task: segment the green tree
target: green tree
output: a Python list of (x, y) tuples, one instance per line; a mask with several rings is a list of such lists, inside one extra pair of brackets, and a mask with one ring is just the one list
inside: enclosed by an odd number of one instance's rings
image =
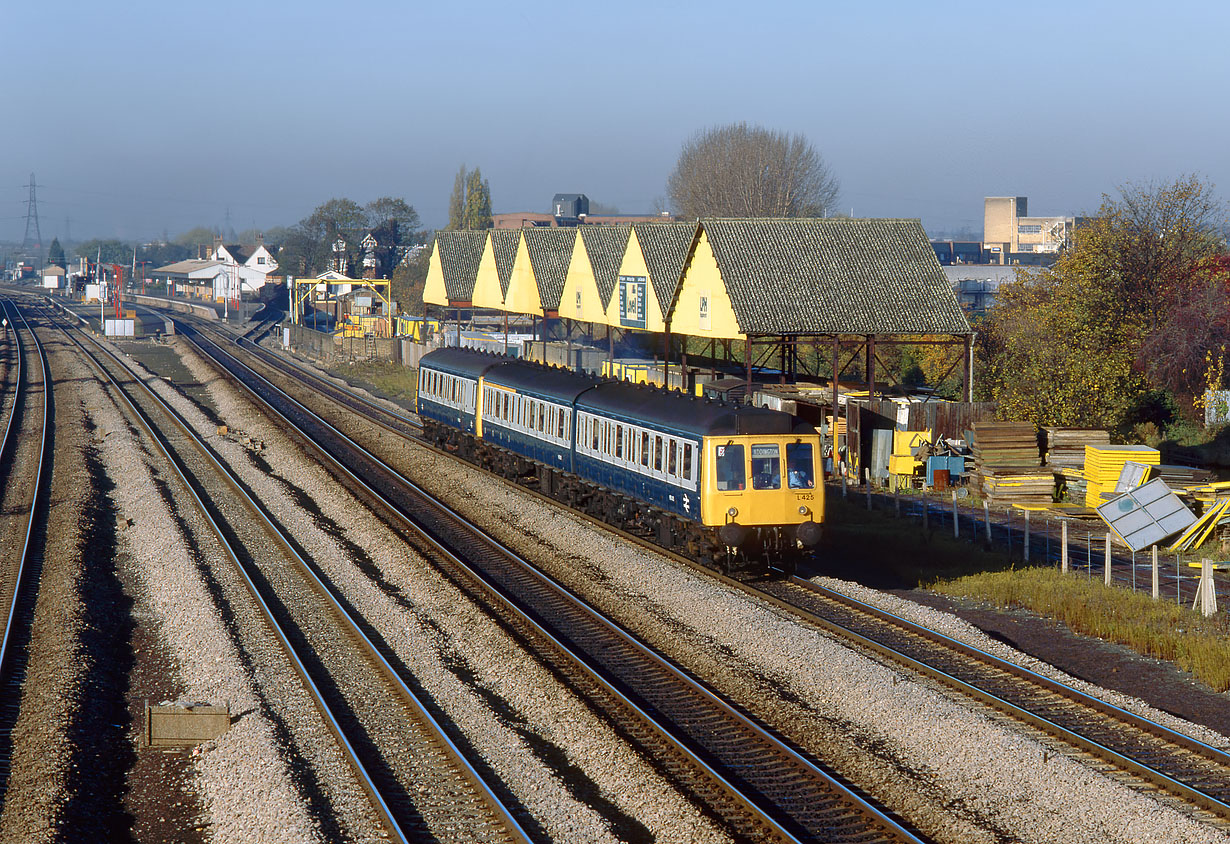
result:
[(467, 172), (464, 163), (456, 175), (453, 189), (449, 202), (449, 221), (446, 227), (449, 230), (463, 229), (466, 210), (466, 196)]
[(480, 168), (476, 168), (468, 174), (466, 189), (465, 209), (463, 220), (465, 229), (472, 230), (484, 230), (492, 227), (491, 201), (488, 182), (482, 178)]
[(92, 262), (98, 260), (105, 264), (119, 264), (127, 267), (132, 263), (133, 245), (114, 239), (93, 239), (76, 245), (73, 249), (77, 255), (85, 258)]
[(53, 237), (49, 250), (48, 257), (48, 264), (60, 267), (62, 269), (67, 269), (67, 264), (64, 250), (57, 237)]

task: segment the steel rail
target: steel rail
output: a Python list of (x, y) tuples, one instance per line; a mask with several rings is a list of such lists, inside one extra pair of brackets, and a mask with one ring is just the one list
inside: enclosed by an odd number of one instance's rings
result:
[[(545, 586), (673, 675), (682, 683), (701, 694), (728, 717), (737, 721), (775, 749), (782, 757), (789, 758), (838, 791), (848, 800), (891, 831), (897, 841), (914, 842), (921, 840), (890, 816), (836, 779), (810, 759), (716, 693), (592, 608), (574, 593), (513, 551), (489, 536), (480, 528), (391, 467), (255, 371), (210, 341), (205, 340), (258, 381), (326, 428), (357, 453), (365, 456), (406, 489), (433, 502), (433, 506), (476, 533), (491, 548), (521, 566)], [(733, 794), (740, 795), (750, 809), (787, 840), (800, 840), (754, 800), (746, 795), (728, 778), (691, 749), (687, 740), (679, 738), (610, 682), (582, 656), (543, 626), (499, 585), (448, 549), (399, 506), (375, 489), (327, 450), (317, 446), (320, 453), (332, 467), (351, 479), (442, 555), (483, 583), (512, 612), (558, 647), (606, 689), (634, 711), (642, 715), (652, 727)], [(241, 378), (237, 380), (248, 392), (309, 443), (314, 440)], [(191, 334), (184, 334), (207, 357), (214, 359)], [(227, 372), (227, 367), (215, 359), (216, 365)]]
[[(48, 376), (48, 364), (45, 351), (32, 328), (16, 305), (6, 302), (6, 310), (11, 307), (29, 335), (34, 345), (42, 374), (43, 404), (42, 434), (39, 449), (38, 468), (33, 487), (32, 502), (20, 561), (14, 578), (12, 594), (6, 618), (0, 650), (0, 673), (8, 675), (11, 658), (11, 641), (18, 606), (30, 552), (32, 534), (37, 521), (39, 506), (43, 498), (44, 477), (52, 404), (52, 391)], [(24, 370), (18, 374), (20, 380), (24, 375)], [(18, 410), (14, 403), (14, 416)], [(6, 446), (8, 441), (8, 433), (6, 428)]]
[[(364, 644), (373, 659), (449, 751), (454, 760), (484, 795), (515, 840), (527, 842), (531, 839), (511, 813), (402, 678), (325, 583), (299, 554), (282, 532), (275, 527), (262, 506), (252, 499), (240, 481), (219, 461), (186, 421), (145, 383), (128, 365), (94, 338), (82, 332), (94, 345), (121, 367), (190, 439), (262, 521), (267, 531), (302, 567), (329, 602), (334, 613), (345, 621), (351, 634)], [(72, 333), (70, 337), (115, 386), (173, 468), (222, 544), (301, 678), (309, 690), (326, 723), (343, 748), (363, 787), (375, 803), (385, 824), (398, 841), (409, 841), (376, 783), (362, 762), (357, 751), (282, 626), (277, 622), (273, 612), (206, 505), (187, 478), (179, 461), (173, 456), (152, 422), (98, 360)]]

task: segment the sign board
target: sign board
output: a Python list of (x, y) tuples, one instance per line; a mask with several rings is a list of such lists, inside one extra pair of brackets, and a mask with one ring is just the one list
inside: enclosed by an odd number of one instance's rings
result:
[(1159, 477), (1106, 502), (1096, 508), (1099, 515), (1124, 541), (1134, 551), (1138, 551), (1153, 545), (1193, 524), (1197, 519), (1169, 488)]
[(117, 319), (109, 318), (105, 320), (105, 326), (104, 335), (110, 337), (134, 337), (135, 320), (131, 319)]
[(647, 278), (643, 276), (619, 276), (619, 311), (620, 325), (624, 327), (645, 329), (647, 325)]

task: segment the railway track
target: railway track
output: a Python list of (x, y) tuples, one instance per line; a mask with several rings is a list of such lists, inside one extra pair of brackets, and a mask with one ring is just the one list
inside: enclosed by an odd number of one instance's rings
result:
[(286, 534), (186, 422), (118, 356), (89, 336), (63, 324), (59, 325), (128, 404), (213, 527), (215, 541), (224, 546), (323, 717), (394, 841), (452, 840), (443, 830), (461, 830), (455, 840), (518, 842), (531, 840), (509, 806), (468, 757), (457, 747), (409, 685), (405, 672), (388, 647), (349, 609), (346, 599), (297, 552), (294, 539)]
[(333, 469), (363, 488), (372, 506), (417, 535), (410, 544), (468, 590), (473, 590), (557, 672), (564, 674), (572, 688), (582, 691), (680, 783), (745, 838), (760, 840), (800, 840), (917, 841), (917, 836), (775, 734), (586, 605), (523, 558), (489, 538), (486, 532), (439, 502), (200, 333), (185, 325), (180, 331), (278, 416), (283, 427), (297, 429), (305, 442), (317, 443)]
[[(1007, 661), (800, 578), (790, 578), (753, 584), (722, 577), (725, 582), (769, 601), (849, 643), (940, 684), (1133, 776), (1137, 781), (1224, 819), (1230, 819), (1230, 754)], [(377, 425), (396, 432), (407, 423), (400, 416), (362, 399), (296, 365), (294, 370), (316, 389), (357, 411), (374, 406)], [(623, 538), (665, 554), (661, 549), (639, 537), (616, 531)], [(713, 572), (677, 556), (677, 561), (718, 577)], [(516, 489), (536, 495), (535, 491), (518, 484)], [(600, 522), (592, 523), (606, 530), (613, 530)], [(539, 496), (543, 501), (559, 507), (547, 497)]]
[(5, 477), (2, 500), (5, 516), (2, 582), (3, 639), (0, 643), (0, 687), (4, 696), (0, 706), (0, 803), (6, 793), (12, 766), (12, 731), (18, 719), (28, 658), (27, 652), (37, 595), (37, 583), (42, 564), (41, 533), (46, 529), (49, 446), (53, 419), (53, 402), (45, 351), (24, 315), (10, 300), (3, 301), (3, 313), (13, 334), (15, 385), (0, 451), (0, 469)]

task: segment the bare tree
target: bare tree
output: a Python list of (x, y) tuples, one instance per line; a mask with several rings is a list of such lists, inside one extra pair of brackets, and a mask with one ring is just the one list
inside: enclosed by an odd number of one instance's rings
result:
[(802, 135), (781, 133), (742, 122), (703, 130), (685, 142), (667, 185), (667, 192), (676, 211), (686, 217), (736, 216), (741, 217), (785, 217), (822, 216), (834, 209), (840, 190), (838, 181), (814, 147)]

